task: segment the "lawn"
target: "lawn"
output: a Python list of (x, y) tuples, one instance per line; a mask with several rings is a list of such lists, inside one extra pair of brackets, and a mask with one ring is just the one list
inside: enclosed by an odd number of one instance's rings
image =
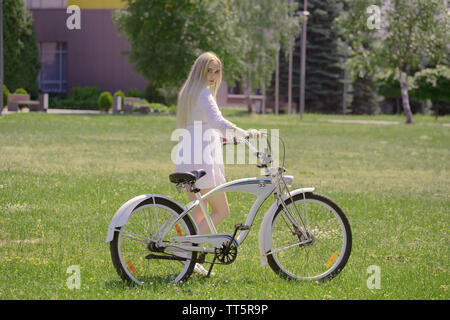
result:
[[(288, 281), (278, 277), (268, 266), (261, 269), (258, 247), (258, 230), (264, 211), (260, 213), (248, 238), (239, 249), (237, 259), (232, 265), (215, 267), (216, 274), (208, 279), (195, 276), (179, 286), (151, 282), (141, 287), (129, 286), (121, 281), (111, 262), (108, 244), (104, 243), (110, 219), (121, 205), (135, 195), (159, 192), (186, 204), (187, 196), (178, 192), (167, 177), (175, 168), (169, 157), (175, 142), (169, 139), (175, 127), (175, 118), (171, 116), (58, 115), (22, 113), (0, 116), (0, 299), (291, 299), (449, 299), (449, 264), (450, 118), (414, 117), (414, 124), (406, 125), (402, 116), (359, 117), (306, 114), (301, 122), (298, 116), (255, 115), (250, 117), (241, 112), (224, 110), (224, 115), (243, 128), (277, 129), (287, 144), (285, 165), (290, 175), (294, 175), (293, 188), (315, 186), (317, 193), (324, 194), (337, 202), (347, 214), (353, 230), (353, 249), (347, 266), (334, 280), (324, 283)], [(243, 222), (253, 196), (248, 194), (228, 193), (232, 216), (219, 227), (219, 231), (231, 231), (233, 224)], [(258, 175), (259, 171), (254, 165), (226, 165), (227, 180)], [(81, 278), (80, 289), (70, 289), (67, 284), (71, 266), (79, 267)], [(379, 271), (379, 288), (371, 286), (372, 265)], [(342, 120), (378, 120), (389, 124), (346, 123)], [(270, 207), (269, 200), (262, 209)]]

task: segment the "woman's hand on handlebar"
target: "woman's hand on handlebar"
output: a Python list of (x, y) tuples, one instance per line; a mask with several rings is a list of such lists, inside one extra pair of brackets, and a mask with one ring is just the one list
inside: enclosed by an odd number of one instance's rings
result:
[(256, 139), (260, 137), (261, 137), (261, 132), (255, 129), (249, 129), (248, 131), (247, 129), (247, 134), (249, 137), (250, 138), (256, 138)]
[(252, 138), (257, 138), (261, 137), (261, 132), (255, 129), (244, 130), (236, 126), (234, 128), (236, 134), (239, 136), (247, 137)]

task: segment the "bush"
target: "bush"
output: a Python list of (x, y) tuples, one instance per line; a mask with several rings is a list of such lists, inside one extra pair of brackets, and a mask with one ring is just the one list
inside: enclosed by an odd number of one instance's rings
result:
[(65, 98), (61, 97), (50, 97), (50, 104), (52, 108), (67, 109), (98, 110), (97, 102), (98, 104), (98, 98), (101, 92), (99, 88), (94, 86), (95, 87), (72, 87), (69, 97)]
[(166, 113), (169, 111), (169, 108), (166, 106), (162, 104), (158, 103), (151, 103), (147, 106), (149, 106), (151, 111), (153, 112)]
[(7, 105), (8, 100), (8, 96), (10, 93), (9, 89), (5, 86), (7, 85), (3, 85), (3, 106)]
[(109, 110), (112, 106), (113, 102), (113, 98), (110, 92), (106, 92), (106, 91), (101, 93), (98, 99), (98, 105), (99, 109), (108, 112)]
[(122, 99), (122, 104), (123, 104), (125, 99), (125, 95), (123, 91), (121, 90), (119, 90), (114, 93), (114, 97), (120, 96)]
[(171, 114), (176, 114), (177, 110), (177, 105), (171, 105), (169, 108), (168, 112)]
[[(17, 88), (14, 93), (15, 94), (23, 94), (27, 95), (28, 93), (25, 89), (21, 88)], [(21, 109), (25, 107), (26, 108), (30, 108), (29, 105), (25, 104), (22, 104), (17, 106), (19, 107), (17, 108)]]
[(22, 88), (19, 88), (15, 90), (14, 94), (28, 94), (26, 90)]
[(133, 89), (129, 89), (128, 94), (127, 92), (127, 97), (134, 97), (141, 98), (145, 98), (145, 97), (144, 93), (140, 92), (138, 89), (134, 89), (133, 87)]
[(98, 87), (92, 86), (94, 87), (72, 87), (70, 96), (74, 99), (80, 100), (83, 101), (93, 100), (97, 100), (99, 96), (101, 91)]
[(162, 104), (166, 103), (164, 96), (161, 93), (158, 88), (154, 87), (154, 86), (149, 84), (146, 88), (145, 91), (146, 98), (149, 102), (150, 101), (157, 103), (162, 103)]

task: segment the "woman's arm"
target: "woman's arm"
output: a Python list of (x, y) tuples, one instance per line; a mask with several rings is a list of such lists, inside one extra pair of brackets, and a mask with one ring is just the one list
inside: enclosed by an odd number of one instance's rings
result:
[(237, 127), (234, 124), (224, 118), (221, 113), (214, 98), (209, 89), (205, 88), (200, 92), (199, 101), (200, 105), (204, 112), (209, 125), (214, 128), (218, 129), (224, 133), (228, 129), (233, 129)]
[(206, 88), (201, 91), (199, 98), (199, 102), (205, 113), (208, 122), (211, 127), (218, 129), (225, 135), (227, 129), (232, 129), (236, 134), (240, 135), (245, 136), (249, 135), (259, 137), (259, 131), (255, 130), (245, 130), (238, 127), (223, 117), (221, 112), (218, 107), (216, 102), (209, 89)]

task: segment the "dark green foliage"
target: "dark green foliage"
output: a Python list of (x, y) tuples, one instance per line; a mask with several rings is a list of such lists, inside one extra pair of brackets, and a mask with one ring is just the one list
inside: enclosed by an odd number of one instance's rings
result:
[(138, 89), (132, 88), (131, 90), (130, 88), (127, 94), (127, 97), (134, 97), (141, 98), (145, 98), (145, 94), (139, 91)]
[(36, 41), (31, 13), (26, 9), (23, 1), (13, 0), (3, 0), (4, 46), (4, 80), (12, 91), (21, 87), (25, 88), (30, 94), (32, 98), (36, 98), (38, 94), (38, 85), (37, 81), (39, 72), (41, 67), (39, 59), (39, 54)]
[[(307, 35), (305, 105), (306, 111), (311, 112), (323, 112), (340, 113), (342, 109), (343, 83), (344, 79), (343, 60), (338, 48), (338, 37), (334, 30), (333, 22), (339, 13), (340, 6), (336, 5), (334, 1), (330, 0), (308, 0), (308, 10), (310, 14), (307, 25)], [(292, 101), (297, 104), (299, 100), (299, 86), (300, 56), (301, 36), (296, 41), (293, 57), (293, 96)], [(280, 101), (287, 101), (288, 83), (288, 61), (282, 58), (280, 62), (280, 91), (281, 97)], [(299, 0), (300, 10), (303, 10), (303, 1)], [(285, 53), (281, 53), (279, 57), (284, 57)]]
[(378, 77), (376, 80), (378, 94), (386, 98), (394, 98), (401, 97), (400, 85), (398, 79), (398, 77), (396, 77), (395, 73), (390, 73), (387, 75)]
[(146, 87), (145, 93), (145, 97), (148, 101), (158, 103), (167, 103), (165, 100), (164, 96), (161, 93), (156, 87), (150, 84)]
[(351, 106), (352, 112), (354, 114), (375, 114), (379, 112), (379, 107), (376, 95), (376, 87), (373, 79), (367, 76), (368, 77), (357, 77), (353, 84), (353, 98)]
[(414, 78), (414, 85), (415, 87), (412, 91), (412, 95), (420, 101), (429, 100), (433, 101), (433, 110), (436, 115), (444, 115), (450, 113), (450, 68), (446, 66), (440, 66), (433, 68), (425, 69), (417, 73)]
[(98, 108), (97, 104), (98, 98), (101, 92), (98, 87), (72, 87), (69, 97), (65, 98), (59, 97), (52, 97), (50, 103), (50, 108), (63, 109), (72, 109), (93, 110), (97, 110)]
[(308, 6), (308, 10), (311, 14), (308, 20), (307, 33), (306, 74), (306, 100), (305, 104), (308, 111), (328, 112), (339, 113), (342, 105), (343, 81), (344, 73), (341, 54), (338, 51), (337, 35), (334, 31), (333, 22), (339, 13), (339, 6), (334, 3), (334, 1), (310, 0)]

